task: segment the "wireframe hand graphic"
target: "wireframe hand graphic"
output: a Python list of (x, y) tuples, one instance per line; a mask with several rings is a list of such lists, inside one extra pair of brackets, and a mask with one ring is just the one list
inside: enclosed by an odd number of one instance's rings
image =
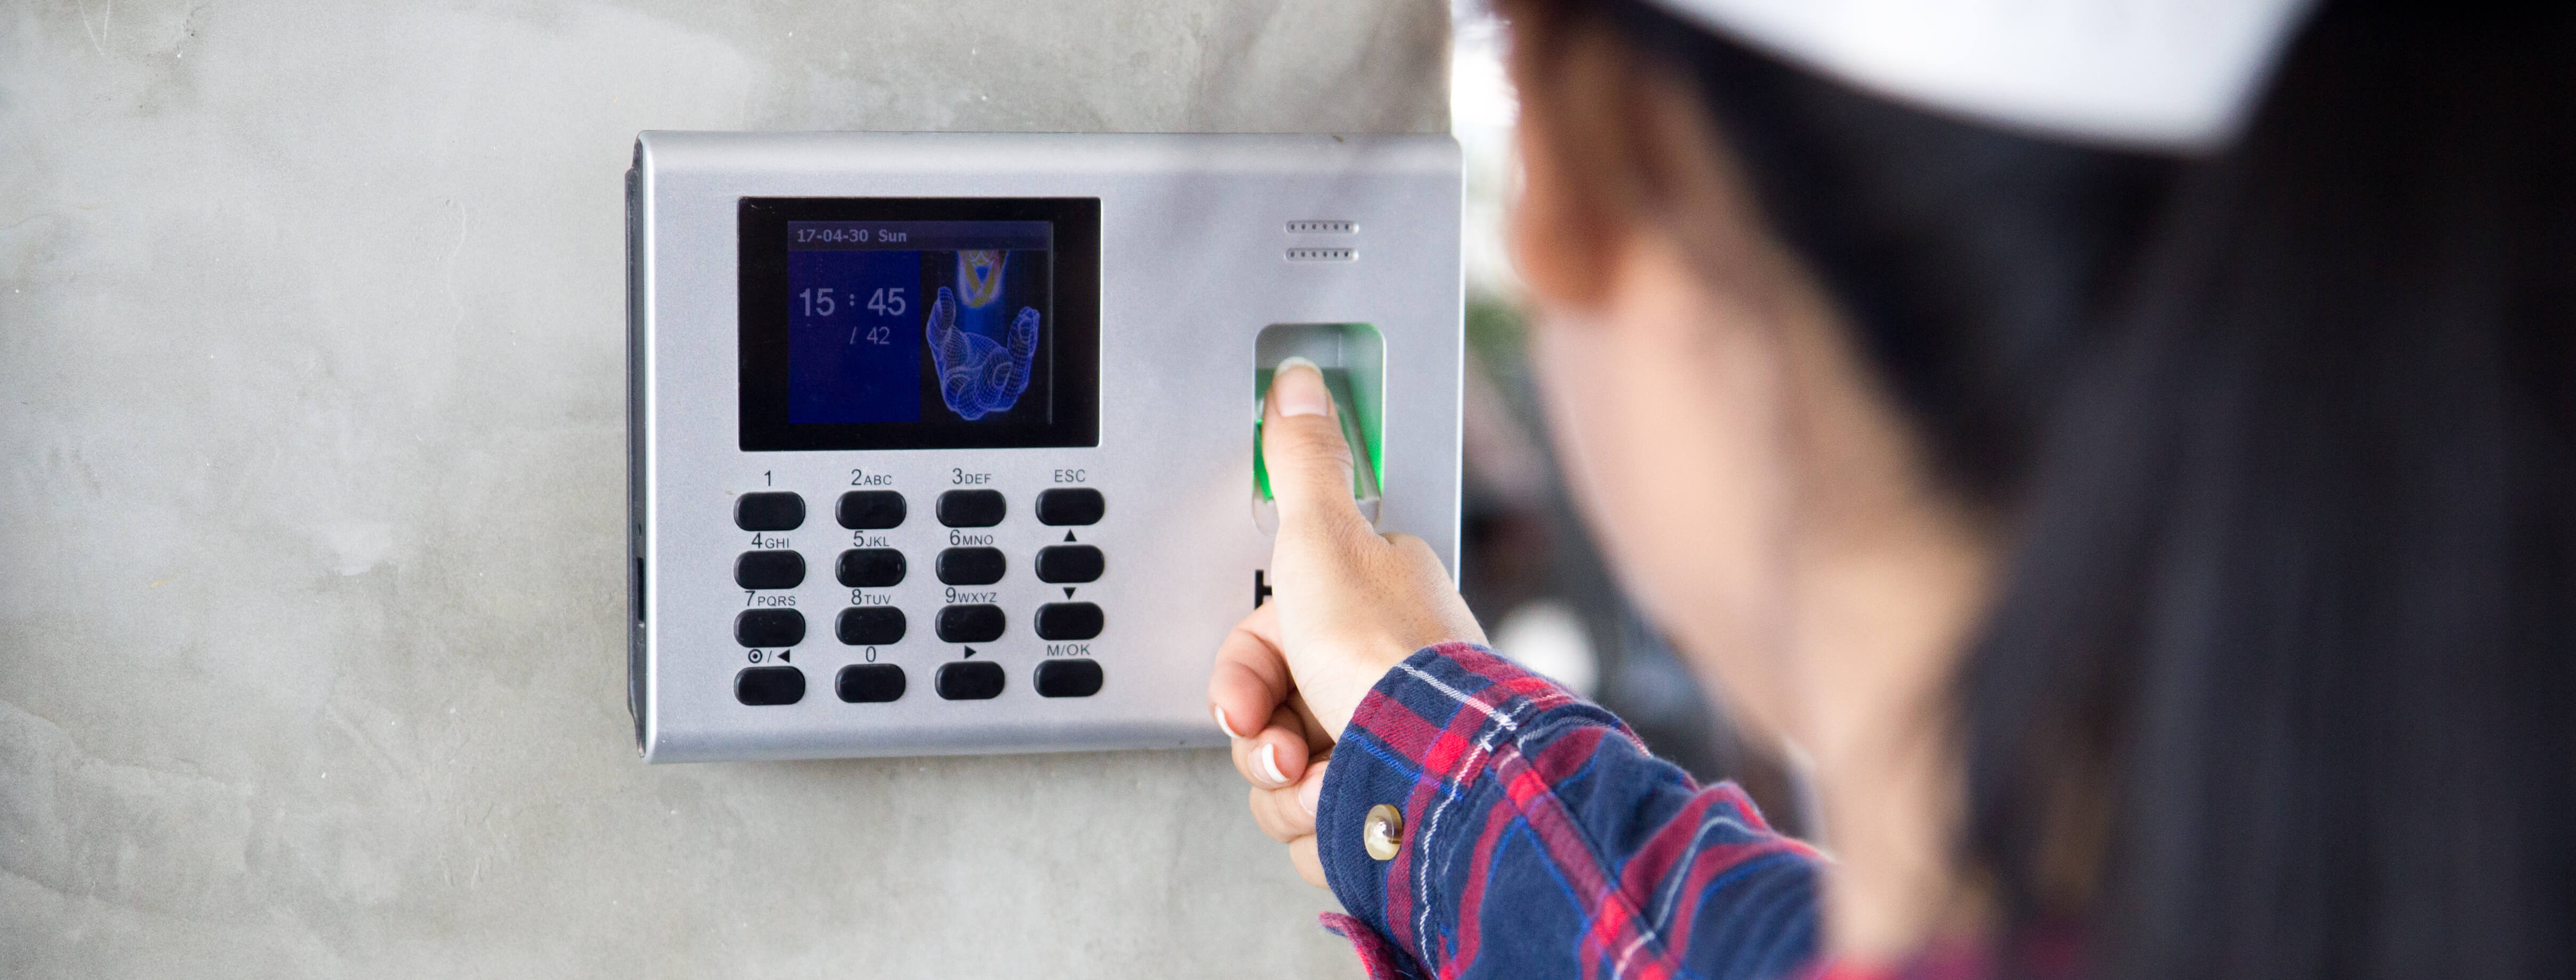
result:
[(950, 287), (939, 287), (925, 326), (926, 341), (931, 350), (944, 404), (962, 418), (971, 421), (990, 413), (1010, 410), (1027, 387), (1038, 338), (1040, 315), (1033, 307), (1025, 307), (1015, 316), (1006, 344), (956, 326), (958, 305)]

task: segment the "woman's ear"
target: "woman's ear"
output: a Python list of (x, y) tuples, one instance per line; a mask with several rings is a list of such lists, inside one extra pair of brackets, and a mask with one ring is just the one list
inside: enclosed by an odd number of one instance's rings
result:
[(1514, 19), (1510, 72), (1521, 102), (1517, 135), (1521, 177), (1507, 227), (1519, 271), (1541, 304), (1586, 311), (1604, 307), (1634, 252), (1650, 236), (1682, 250), (1714, 284), (1769, 273), (1771, 247), (1724, 143), (1689, 82), (1642, 55), (1605, 26), (1584, 18), (1542, 14)]
[(1581, 310), (1597, 309), (1607, 303), (1627, 234), (1628, 201), (1622, 201), (1618, 121), (1579, 111), (1576, 107), (1615, 104), (1620, 81), (1611, 70), (1610, 39), (1598, 31), (1565, 32), (1570, 24), (1527, 18), (1516, 21), (1509, 66), (1520, 104), (1516, 135), (1520, 178), (1508, 213), (1507, 234), (1517, 268), (1540, 305)]

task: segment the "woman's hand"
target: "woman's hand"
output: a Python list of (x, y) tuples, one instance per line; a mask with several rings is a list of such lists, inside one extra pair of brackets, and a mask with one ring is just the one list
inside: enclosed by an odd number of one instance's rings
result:
[(1251, 784), (1250, 809), (1265, 833), (1289, 845), (1292, 862), (1307, 882), (1326, 886), (1314, 839), (1314, 812), (1331, 748), (1363, 698), (1386, 672), (1420, 648), (1447, 641), (1484, 642), (1484, 637), (1432, 550), (1417, 537), (1375, 534), (1352, 499), (1353, 463), (1320, 372), (1303, 358), (1290, 358), (1276, 373), (1264, 407), (1263, 454), (1279, 515), (1271, 569), (1272, 598), (1235, 626), (1218, 651), (1209, 687), (1211, 713), (1232, 739), (1234, 765)]

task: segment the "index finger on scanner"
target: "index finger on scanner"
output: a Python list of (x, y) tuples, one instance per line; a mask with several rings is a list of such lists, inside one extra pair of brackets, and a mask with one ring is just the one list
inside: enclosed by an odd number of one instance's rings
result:
[(1351, 493), (1355, 463), (1340, 426), (1338, 412), (1318, 366), (1300, 356), (1284, 360), (1274, 373), (1271, 389), (1264, 401), (1263, 458), (1278, 514), (1282, 539), (1312, 533), (1339, 534), (1365, 532), (1368, 525)]

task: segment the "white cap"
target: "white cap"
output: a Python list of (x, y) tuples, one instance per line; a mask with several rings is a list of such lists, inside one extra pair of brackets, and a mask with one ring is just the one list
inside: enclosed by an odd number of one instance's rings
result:
[(2093, 142), (2188, 151), (2210, 150), (2231, 138), (2258, 98), (2269, 69), (2311, 3), (2307, 0), (1650, 0), (1677, 15), (1855, 85), (1895, 98), (2008, 126)]

